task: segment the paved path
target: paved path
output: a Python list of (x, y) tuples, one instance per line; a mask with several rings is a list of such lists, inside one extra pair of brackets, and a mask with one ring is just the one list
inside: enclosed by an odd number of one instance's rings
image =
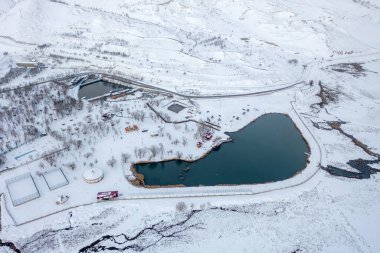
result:
[[(236, 94), (212, 95), (189, 95), (180, 93), (166, 89), (151, 85), (141, 82), (118, 76), (105, 74), (101, 74), (106, 77), (107, 77), (112, 80), (115, 80), (133, 85), (139, 87), (153, 90), (171, 94), (190, 99), (193, 98), (206, 99), (221, 98), (238, 97), (242, 97), (256, 95), (264, 95), (284, 90), (289, 89), (299, 84), (304, 84), (307, 82), (303, 81), (298, 81), (285, 86), (273, 89), (270, 89), (262, 91), (244, 93)], [(97, 73), (100, 74), (102, 73)]]

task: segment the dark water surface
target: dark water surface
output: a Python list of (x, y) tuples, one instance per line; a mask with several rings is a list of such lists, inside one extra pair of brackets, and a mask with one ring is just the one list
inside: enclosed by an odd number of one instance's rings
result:
[[(190, 163), (179, 160), (142, 164), (135, 164), (136, 171), (145, 176), (145, 185), (161, 185), (159, 186), (182, 184), (186, 186), (194, 186), (205, 185), (209, 186), (223, 184), (250, 184), (263, 183), (288, 179), (306, 167), (308, 157), (304, 152), (310, 152), (307, 144), (289, 116), (277, 113), (264, 115), (244, 128), (237, 132), (227, 133), (234, 141), (222, 144), (220, 149), (212, 152), (202, 159)], [(191, 169), (186, 172), (187, 167)]]
[(86, 99), (90, 99), (96, 97), (101, 96), (108, 93), (112, 91), (118, 91), (128, 89), (128, 88), (123, 86), (103, 81), (98, 81), (87, 85), (81, 86), (78, 93), (78, 97), (81, 98), (85, 97)]

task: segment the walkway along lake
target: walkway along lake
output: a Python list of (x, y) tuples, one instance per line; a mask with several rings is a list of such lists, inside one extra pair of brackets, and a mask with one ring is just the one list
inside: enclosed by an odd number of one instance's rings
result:
[(254, 184), (284, 180), (292, 177), (306, 167), (310, 150), (302, 135), (289, 116), (283, 114), (276, 113), (264, 115), (237, 132), (227, 133), (233, 141), (222, 144), (220, 148), (211, 152), (203, 158), (193, 162), (189, 162), (178, 160), (140, 164), (134, 164), (137, 173), (144, 175), (144, 182), (146, 186), (168, 186), (172, 185), (199, 186)]

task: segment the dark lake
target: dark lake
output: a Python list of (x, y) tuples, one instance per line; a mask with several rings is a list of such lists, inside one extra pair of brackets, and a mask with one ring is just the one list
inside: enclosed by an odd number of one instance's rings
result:
[(180, 184), (187, 186), (197, 186), (201, 185), (210, 186), (224, 184), (251, 184), (264, 183), (288, 179), (306, 167), (308, 158), (309, 148), (307, 144), (289, 116), (282, 114), (276, 113), (262, 116), (242, 129), (236, 132), (226, 133), (231, 137), (232, 142), (223, 143), (220, 148), (211, 152), (205, 157), (194, 162), (187, 162), (179, 160), (141, 164), (136, 164), (135, 167), (137, 172), (144, 175), (144, 179), (145, 185), (155, 185), (164, 186)]
[(90, 99), (96, 97), (101, 96), (110, 92), (114, 92), (124, 90), (130, 88), (123, 86), (103, 81), (96, 81), (96, 82), (85, 85), (84, 85), (79, 88), (78, 97), (81, 98), (85, 97), (86, 99)]

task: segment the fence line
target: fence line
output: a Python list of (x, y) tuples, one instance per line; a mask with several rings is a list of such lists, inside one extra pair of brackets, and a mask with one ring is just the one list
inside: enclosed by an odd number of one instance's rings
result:
[[(14, 206), (17, 206), (40, 197), (40, 194), (32, 176), (30, 172), (28, 173), (22, 174), (13, 178), (9, 179), (8, 179), (5, 181), (7, 189), (11, 199)], [(24, 197), (16, 199), (12, 196), (12, 192), (9, 188), (9, 185), (21, 181), (25, 179), (29, 179), (30, 178), (31, 179), (34, 185), (36, 191)]]
[(5, 172), (13, 170), (22, 166), (24, 166), (34, 162), (45, 158), (50, 156), (61, 152), (69, 149), (69, 147), (68, 146), (61, 149), (55, 151), (51, 153), (41, 157), (33, 159), (29, 161), (18, 165), (13, 167), (9, 167), (3, 170), (0, 170), (0, 175)]
[[(42, 174), (43, 177), (49, 189), (50, 190), (54, 190), (58, 188), (62, 187), (69, 184), (67, 178), (63, 172), (60, 168), (56, 169), (52, 169), (43, 173)], [(46, 177), (49, 173), (53, 173), (56, 172), (62, 173), (61, 174), (65, 180), (65, 181), (58, 183), (57, 183), (53, 185), (50, 184), (48, 179)]]
[[(4, 206), (6, 210), (6, 211), (12, 220), (14, 224), (14, 225), (18, 226), (18, 224), (10, 211), (9, 211), (6, 200), (6, 197), (4, 193), (1, 193), (0, 196), (0, 200), (1, 198), (2, 197), (4, 201)], [(1, 209), (1, 205), (0, 207)]]

